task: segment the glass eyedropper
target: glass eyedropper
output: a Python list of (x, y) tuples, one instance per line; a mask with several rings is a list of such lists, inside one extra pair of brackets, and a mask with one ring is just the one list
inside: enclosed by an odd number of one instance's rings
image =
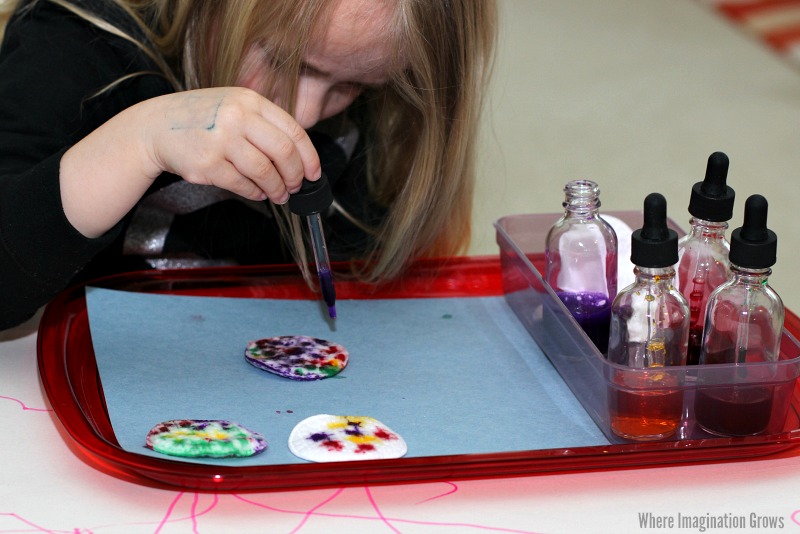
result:
[(300, 191), (291, 195), (288, 203), (290, 211), (298, 215), (306, 218), (310, 239), (323, 299), (328, 307), (329, 317), (336, 319), (335, 292), (327, 247), (322, 226), (320, 213), (332, 204), (333, 198), (331, 187), (324, 172), (319, 179), (313, 182), (304, 178)]

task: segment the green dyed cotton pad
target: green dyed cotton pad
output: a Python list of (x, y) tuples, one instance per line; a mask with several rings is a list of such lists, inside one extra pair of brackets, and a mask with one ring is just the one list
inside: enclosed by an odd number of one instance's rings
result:
[(267, 441), (260, 435), (236, 423), (223, 420), (170, 420), (158, 424), (149, 431), (146, 438), (146, 447), (163, 454), (184, 457), (247, 457), (261, 452), (267, 448)]

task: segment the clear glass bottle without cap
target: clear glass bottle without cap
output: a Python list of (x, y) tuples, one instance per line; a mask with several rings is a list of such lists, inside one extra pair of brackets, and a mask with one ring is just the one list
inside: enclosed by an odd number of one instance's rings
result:
[(683, 393), (676, 374), (664, 373), (664, 367), (685, 365), (689, 331), (689, 311), (687, 301), (673, 284), (678, 253), (678, 237), (675, 231), (667, 227), (666, 199), (658, 193), (652, 193), (644, 200), (644, 223), (642, 228), (633, 232), (631, 243), (631, 260), (634, 265), (635, 282), (620, 291), (613, 303), (608, 354), (609, 361), (625, 367), (644, 370), (640, 373), (617, 369), (609, 387), (609, 409), (612, 431), (621, 437), (637, 440), (655, 440), (671, 436), (679, 427), (682, 417)]
[(690, 223), (690, 232), (679, 240), (678, 247), (677, 286), (689, 303), (690, 315), (690, 332), (687, 356), (687, 365), (693, 365), (699, 362), (708, 297), (714, 289), (731, 278), (729, 257), (730, 246), (725, 234), (728, 227), (728, 221), (732, 218), (735, 195), (734, 190), (726, 184), (729, 161), (728, 156), (721, 152), (715, 152), (708, 157), (705, 179), (693, 185), (690, 200), (689, 211), (692, 216)]
[[(768, 201), (761, 195), (753, 195), (747, 199), (744, 212), (743, 226), (732, 232), (730, 257), (732, 278), (717, 288), (709, 297), (705, 321), (706, 325), (700, 360), (701, 365), (730, 363), (737, 364), (778, 361), (785, 313), (784, 306), (779, 296), (768, 284), (771, 268), (776, 263), (777, 235), (767, 228)], [(736, 386), (737, 378), (745, 378), (748, 371), (745, 366), (731, 371), (730, 385), (705, 388), (698, 385), (695, 406), (695, 413), (698, 424), (711, 433), (721, 435), (746, 435), (757, 434), (765, 429), (770, 420), (774, 395), (773, 386)]]
[(546, 239), (545, 250), (546, 264), (545, 279), (602, 354), (607, 351), (611, 304), (616, 294), (617, 284), (617, 237), (615, 231), (599, 214), (599, 187), (595, 182), (587, 180), (574, 180), (565, 185), (564, 215), (550, 228)]

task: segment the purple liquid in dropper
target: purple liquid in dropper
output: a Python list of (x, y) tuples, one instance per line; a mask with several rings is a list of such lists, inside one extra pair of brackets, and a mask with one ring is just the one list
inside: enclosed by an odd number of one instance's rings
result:
[(335, 299), (335, 293), (321, 221), (320, 212), (325, 210), (333, 203), (333, 194), (326, 176), (323, 172), (319, 179), (315, 181), (310, 181), (304, 178), (300, 191), (289, 196), (289, 208), (294, 214), (305, 217), (308, 225), (310, 244), (313, 251), (323, 298), (327, 305), (330, 318), (336, 318)]
[(335, 304), (336, 296), (331, 271), (328, 269), (320, 269), (318, 272), (323, 299), (328, 306), (329, 316), (332, 318), (336, 318), (336, 311)]

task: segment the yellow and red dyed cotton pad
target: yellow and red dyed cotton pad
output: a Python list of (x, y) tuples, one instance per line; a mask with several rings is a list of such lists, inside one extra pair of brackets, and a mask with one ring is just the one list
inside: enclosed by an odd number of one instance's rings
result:
[(290, 435), (288, 445), (291, 452), (302, 459), (314, 462), (333, 462), (342, 461), (399, 458), (407, 453), (407, 445), (401, 436), (376, 419), (363, 416), (344, 416), (320, 414), (305, 419), (296, 425)]
[(342, 346), (336, 343), (322, 339), (305, 336), (290, 336), (286, 335), (248, 342), (245, 352), (245, 358), (248, 362), (256, 367), (289, 379), (306, 381), (323, 379), (336, 375), (344, 369), (348, 362), (349, 356), (347, 350)]
[(184, 457), (247, 457), (261, 452), (267, 448), (267, 441), (260, 435), (236, 423), (223, 420), (192, 420), (185, 419), (166, 421), (158, 424), (149, 431), (146, 438), (146, 447), (163, 454)]

